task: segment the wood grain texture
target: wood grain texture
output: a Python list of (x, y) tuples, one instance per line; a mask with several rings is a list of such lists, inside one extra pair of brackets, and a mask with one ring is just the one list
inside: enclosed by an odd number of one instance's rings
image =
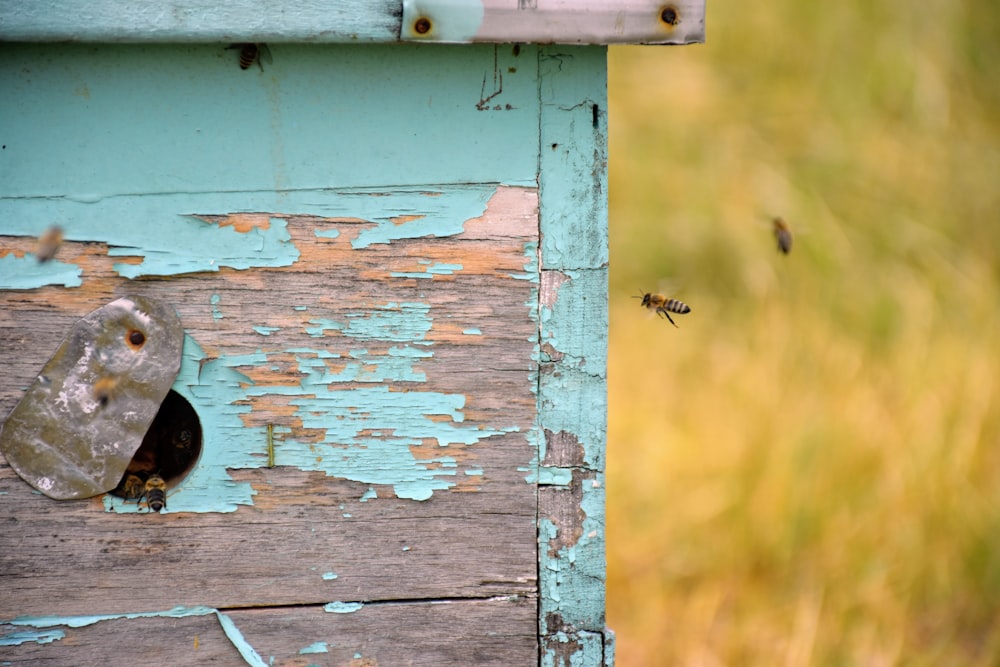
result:
[[(453, 601), (368, 604), (348, 613), (333, 613), (317, 607), (230, 610), (223, 612), (234, 624), (233, 638), (245, 641), (268, 667), (366, 667), (404, 665), (434, 667), (472, 665), (483, 667), (533, 664), (537, 659), (534, 617), (537, 601), (532, 597)], [(137, 665), (247, 665), (214, 613), (194, 616), (109, 619), (76, 628), (60, 625), (44, 629), (0, 624), (0, 638), (21, 632), (25, 640), (20, 645), (0, 646), (0, 659), (16, 664), (61, 667), (68, 664), (126, 667)], [(30, 639), (31, 633), (63, 633), (59, 638), (44, 645)]]

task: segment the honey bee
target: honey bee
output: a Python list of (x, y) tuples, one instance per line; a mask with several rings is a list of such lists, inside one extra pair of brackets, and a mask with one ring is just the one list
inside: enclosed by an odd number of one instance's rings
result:
[(779, 251), (784, 254), (788, 254), (791, 250), (793, 239), (790, 229), (786, 222), (780, 217), (773, 218), (773, 230)]
[(62, 228), (56, 225), (52, 225), (39, 236), (36, 254), (36, 258), (39, 263), (44, 263), (50, 261), (57, 253), (63, 241), (64, 236)]
[(240, 49), (239, 56), (239, 67), (244, 71), (256, 63), (263, 73), (262, 60), (266, 59), (270, 63), (272, 60), (268, 47), (263, 43), (241, 43), (231, 45), (226, 49)]
[(166, 507), (166, 484), (163, 478), (158, 474), (151, 474), (145, 483), (144, 492), (150, 511), (159, 512)]
[(92, 391), (93, 398), (98, 402), (101, 407), (107, 406), (112, 397), (118, 383), (117, 379), (109, 376), (105, 376), (97, 380), (94, 384)]
[(641, 296), (636, 296), (632, 298), (642, 298), (641, 305), (661, 316), (665, 316), (672, 325), (678, 327), (668, 313), (686, 314), (691, 311), (690, 307), (679, 300), (655, 293), (644, 293), (640, 290)]
[(131, 472), (127, 472), (117, 488), (113, 491), (114, 495), (118, 495), (125, 500), (135, 500), (137, 503), (145, 494), (145, 484), (140, 476)]

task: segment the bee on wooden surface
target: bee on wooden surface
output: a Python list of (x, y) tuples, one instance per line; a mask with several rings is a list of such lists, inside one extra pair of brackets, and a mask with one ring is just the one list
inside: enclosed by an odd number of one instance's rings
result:
[(62, 244), (64, 237), (62, 228), (56, 225), (52, 225), (39, 236), (36, 254), (36, 258), (39, 263), (44, 263), (53, 259)]
[(773, 218), (773, 232), (777, 242), (777, 246), (780, 252), (787, 254), (791, 251), (793, 240), (792, 234), (788, 225), (780, 216)]
[(166, 507), (166, 484), (163, 478), (158, 474), (154, 474), (149, 476), (145, 483), (144, 492), (149, 509), (155, 512), (159, 512)]
[(92, 390), (92, 397), (98, 402), (101, 407), (107, 406), (113, 396), (118, 383), (117, 378), (106, 376), (97, 380), (94, 384)]
[(657, 315), (664, 316), (668, 319), (673, 326), (678, 327), (668, 313), (685, 314), (691, 312), (690, 307), (686, 304), (677, 299), (667, 297), (661, 294), (653, 293), (644, 293), (640, 290), (641, 296), (636, 296), (632, 298), (642, 298), (641, 305), (646, 308), (657, 313)]
[(118, 495), (125, 500), (135, 500), (137, 503), (145, 494), (145, 483), (139, 475), (131, 472), (127, 472), (117, 488), (113, 491), (114, 495)]
[(263, 73), (263, 66), (262, 61), (267, 60), (270, 64), (272, 60), (269, 48), (263, 43), (241, 43), (231, 45), (226, 49), (239, 49), (239, 69), (246, 70), (256, 63)]

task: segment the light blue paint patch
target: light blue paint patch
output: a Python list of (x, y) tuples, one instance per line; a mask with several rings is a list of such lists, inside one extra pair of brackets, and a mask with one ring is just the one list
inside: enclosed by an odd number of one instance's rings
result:
[[(525, 242), (525, 249), (524, 253), (525, 257), (525, 272), (507, 274), (512, 278), (520, 280), (527, 280), (538, 284), (540, 275), (539, 270), (538, 245), (536, 241)], [(527, 304), (534, 310), (536, 304), (530, 303)]]
[(223, 317), (222, 313), (218, 306), (221, 301), (221, 297), (218, 293), (213, 293), (210, 298), (210, 302), (212, 307), (212, 315), (214, 320), (221, 320)]
[[(321, 351), (313, 351), (296, 349), (296, 357), (299, 372), (304, 375), (303, 384), (323, 384), (356, 382), (377, 383), (390, 381), (405, 382), (426, 382), (426, 375), (421, 371), (415, 370), (410, 360), (414, 356), (408, 355), (393, 354), (391, 349), (387, 355), (372, 355), (368, 357), (365, 351), (352, 351), (350, 355), (361, 359), (345, 363), (342, 370), (334, 372), (329, 369), (324, 359), (340, 355), (323, 355)], [(306, 356), (307, 352), (316, 356)]]
[(0, 257), (0, 289), (19, 290), (35, 289), (49, 285), (60, 285), (66, 287), (79, 287), (82, 283), (82, 269), (76, 265), (53, 260), (40, 264), (32, 253), (28, 253), (23, 257), (17, 257), (12, 254)]
[(366, 502), (373, 499), (377, 499), (377, 494), (374, 488), (370, 487), (360, 498), (360, 502)]
[(469, 329), (464, 329), (462, 333), (465, 335), (470, 335), (481, 336), (482, 334), (481, 330), (477, 328), (467, 328)]
[(301, 305), (299, 306), (294, 306), (293, 309), (297, 311), (305, 311), (309, 308), (306, 306)]
[(343, 614), (356, 612), (363, 608), (363, 603), (359, 602), (347, 602), (335, 601), (329, 603), (324, 606), (324, 612)]
[(389, 275), (393, 277), (404, 277), (428, 279), (432, 279), (434, 275), (452, 275), (457, 271), (461, 271), (464, 267), (460, 264), (451, 264), (443, 263), (429, 264), (428, 262), (422, 261), (418, 263), (428, 263), (428, 268), (423, 272), (393, 272)]
[(43, 631), (24, 631), (8, 634), (0, 637), (0, 646), (18, 646), (26, 642), (32, 642), (40, 644), (46, 644), (65, 638), (65, 632), (61, 630), (45, 630)]
[(551, 466), (540, 466), (538, 470), (537, 483), (541, 485), (567, 486), (571, 484), (572, 480), (572, 468), (563, 468)]
[[(392, 200), (378, 203), (378, 210), (375, 215), (358, 216), (376, 223), (374, 227), (362, 230), (352, 242), (352, 247), (356, 249), (400, 239), (453, 236), (462, 233), (466, 221), (483, 216), (487, 203), (496, 190), (494, 186), (471, 185), (463, 188), (449, 189), (445, 198), (438, 192), (415, 192), (398, 194), (409, 194), (411, 198), (397, 202)], [(428, 206), (426, 199), (440, 199), (440, 206)], [(398, 224), (395, 219), (416, 215), (414, 219)]]
[(482, 476), (484, 473), (483, 469), (479, 468), (471, 468), (466, 470), (464, 474), (468, 476)]
[[(563, 431), (574, 435), (584, 449), (584, 467), (595, 470), (604, 470), (604, 447), (607, 424), (607, 397), (606, 386), (603, 380), (574, 368), (560, 364), (559, 372), (539, 374), (539, 422), (549, 431), (556, 433)], [(545, 438), (539, 438), (539, 460), (544, 461), (546, 451)]]
[(409, 552), (411, 549), (411, 547), (409, 546), (403, 546), (401, 550), (404, 552)]
[(202, 606), (188, 607), (178, 606), (166, 611), (128, 613), (118, 614), (71, 616), (18, 617), (12, 620), (0, 622), (12, 625), (42, 628), (61, 626), (75, 628), (83, 627), (107, 620), (160, 617), (178, 618), (192, 616), (203, 616), (217, 613), (216, 609)]
[(561, 272), (567, 279), (560, 284), (553, 304), (549, 307), (542, 305), (539, 314), (542, 345), (547, 343), (567, 357), (562, 360), (561, 366), (575, 368), (603, 380), (606, 376), (608, 316), (607, 311), (607, 268), (581, 270), (567, 270)]
[(328, 238), (332, 239), (340, 236), (340, 231), (335, 228), (318, 229), (318, 228), (314, 230), (315, 236), (319, 238)]
[(115, 264), (114, 268), (121, 276), (131, 279), (143, 276), (163, 276), (202, 272), (216, 272), (223, 267), (241, 270), (256, 268), (290, 266), (299, 258), (300, 252), (292, 243), (286, 220), (271, 217), (269, 228), (252, 227), (248, 232), (239, 232), (231, 226), (221, 226), (192, 217), (172, 216), (163, 221), (165, 228), (140, 225), (133, 229), (124, 228), (115, 235), (114, 246), (108, 248), (108, 256), (137, 256), (145, 258), (140, 264)]
[(322, 575), (323, 580), (334, 580), (338, 578), (337, 574), (333, 572), (327, 572)]
[(268, 336), (272, 333), (280, 331), (280, 327), (262, 326), (253, 326), (252, 329), (259, 334), (264, 336)]
[(411, 342), (424, 339), (426, 334), (431, 328), (432, 322), (429, 316), (430, 306), (424, 303), (414, 302), (400, 303), (390, 302), (365, 312), (358, 311), (347, 314), (349, 321), (345, 323), (327, 319), (316, 319), (310, 320), (311, 327), (306, 327), (306, 333), (312, 336), (325, 336), (327, 331), (338, 331), (347, 336), (360, 339), (372, 339), (396, 342)]
[(224, 632), (246, 663), (252, 667), (268, 667), (261, 657), (246, 640), (230, 617), (223, 613), (216, 611), (216, 615)]
[(328, 642), (316, 642), (298, 651), (299, 655), (309, 654), (328, 653)]

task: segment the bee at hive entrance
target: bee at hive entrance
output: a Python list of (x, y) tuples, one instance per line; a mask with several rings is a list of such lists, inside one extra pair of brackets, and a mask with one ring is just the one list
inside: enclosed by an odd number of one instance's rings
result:
[(139, 448), (129, 463), (119, 483), (111, 493), (128, 501), (132, 500), (138, 503), (144, 498), (150, 511), (159, 511), (166, 506), (165, 493), (182, 481), (194, 466), (201, 452), (202, 442), (202, 431), (196, 412), (187, 400), (175, 391), (170, 390), (156, 415)]

